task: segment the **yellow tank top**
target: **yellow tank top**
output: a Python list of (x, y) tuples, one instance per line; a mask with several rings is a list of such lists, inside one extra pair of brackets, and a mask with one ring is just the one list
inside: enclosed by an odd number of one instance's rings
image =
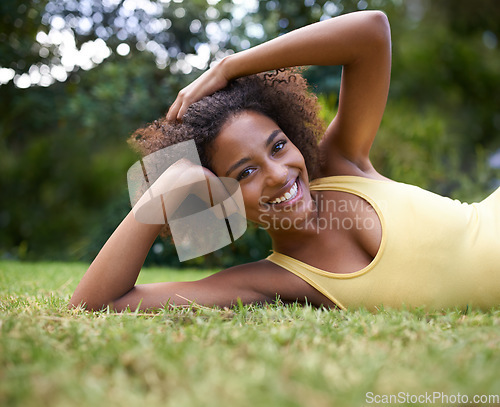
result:
[(342, 274), (324, 271), (288, 256), (274, 252), (267, 259), (296, 275), (318, 290), (341, 308), (366, 308), (373, 311), (382, 308), (422, 307), (426, 309), (436, 309), (477, 307), (487, 309), (500, 304), (500, 188), (480, 203), (467, 204), (438, 195), (414, 186), (396, 182), (370, 179), (353, 176), (335, 176), (313, 180), (310, 185), (311, 190), (333, 190), (351, 193), (364, 199), (374, 208), (381, 222), (382, 238), (378, 253), (368, 266), (354, 273)]

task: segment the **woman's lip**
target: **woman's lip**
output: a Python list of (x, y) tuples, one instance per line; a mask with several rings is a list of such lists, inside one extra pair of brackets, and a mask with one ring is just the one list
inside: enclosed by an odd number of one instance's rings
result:
[(282, 188), (280, 193), (275, 195), (273, 198), (269, 198), (266, 203), (272, 204), (271, 203), (271, 202), (279, 198), (284, 197), (285, 194), (290, 191), (293, 186), (297, 181), (298, 177), (296, 178), (291, 180)]
[(266, 204), (271, 206), (274, 207), (280, 207), (290, 205), (294, 203), (302, 198), (303, 191), (302, 184), (300, 181), (300, 177), (297, 177), (294, 181), (290, 187), (291, 188), (295, 182), (297, 185), (297, 191), (296, 195), (292, 199), (288, 200), (278, 203), (273, 204), (269, 202), (266, 202)]

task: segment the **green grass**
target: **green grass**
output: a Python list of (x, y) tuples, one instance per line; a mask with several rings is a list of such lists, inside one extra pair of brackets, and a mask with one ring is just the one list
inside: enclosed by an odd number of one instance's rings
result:
[[(265, 307), (239, 307), (221, 310), (200, 308), (165, 310), (150, 314), (68, 311), (65, 305), (87, 265), (71, 263), (30, 263), (0, 262), (0, 405), (29, 407), (128, 406), (249, 406), (312, 406), (316, 407), (382, 405), (367, 402), (367, 391), (380, 396), (400, 393), (416, 396), (438, 392), (447, 395), (500, 395), (500, 307), (489, 312), (472, 311), (464, 315), (454, 311), (430, 314), (423, 311), (384, 311), (375, 315), (364, 311), (336, 312), (305, 307), (276, 304)], [(141, 282), (202, 278), (210, 272), (148, 269), (141, 274)], [(434, 405), (444, 404), (438, 399)]]

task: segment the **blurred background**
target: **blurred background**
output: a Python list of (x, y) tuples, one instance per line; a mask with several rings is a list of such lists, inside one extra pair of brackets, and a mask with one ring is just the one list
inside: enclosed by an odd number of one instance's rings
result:
[[(134, 130), (165, 113), (178, 91), (218, 59), (310, 23), (357, 10), (380, 9), (388, 15), (392, 27), (393, 49), (393, 77), (387, 110), (372, 153), (372, 160), (382, 175), (467, 201), (480, 200), (498, 185), (500, 162), (500, 2), (496, 0), (329, 0), (81, 0), (1, 0), (0, 9), (0, 259), (90, 261), (130, 208), (125, 173), (137, 158), (125, 141)], [(173, 245), (159, 238), (148, 257), (147, 264), (221, 267), (262, 258), (271, 248), (265, 232), (252, 227), (234, 244), (218, 252), (180, 264)], [(341, 69), (313, 67), (305, 73), (322, 101), (324, 120), (331, 120), (335, 114)]]

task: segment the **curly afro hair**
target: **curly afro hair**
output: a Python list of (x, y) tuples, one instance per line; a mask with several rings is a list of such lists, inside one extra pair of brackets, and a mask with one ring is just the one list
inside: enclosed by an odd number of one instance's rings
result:
[(165, 116), (136, 131), (129, 139), (129, 143), (144, 156), (174, 144), (189, 140), (194, 140), (203, 166), (211, 170), (210, 155), (210, 146), (227, 120), (244, 111), (249, 110), (264, 114), (274, 121), (301, 152), (304, 157), (310, 177), (318, 161), (317, 147), (319, 139), (324, 133), (325, 125), (318, 115), (320, 107), (315, 95), (309, 91), (309, 87), (299, 70), (285, 69), (269, 73), (264, 73), (243, 77), (232, 81), (223, 89), (191, 105), (184, 116), (182, 122), (168, 122)]

